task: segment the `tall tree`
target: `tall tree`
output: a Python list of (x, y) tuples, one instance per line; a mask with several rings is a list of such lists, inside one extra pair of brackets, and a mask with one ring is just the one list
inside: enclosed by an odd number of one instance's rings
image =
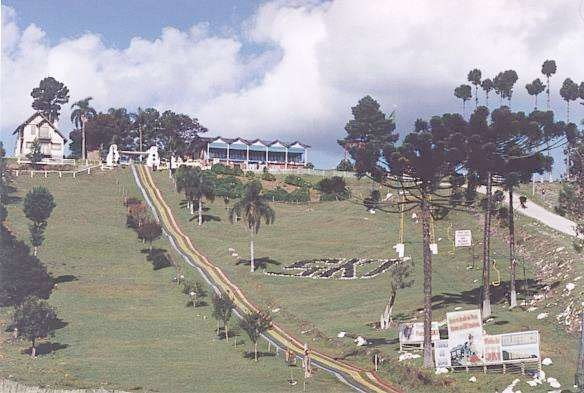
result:
[(251, 341), (253, 345), (254, 356), (256, 363), (258, 359), (257, 343), (262, 334), (266, 332), (271, 326), (272, 322), (271, 316), (267, 313), (261, 311), (257, 312), (253, 312), (252, 314), (245, 314), (243, 318), (240, 323), (240, 327), (246, 332)]
[(233, 302), (227, 295), (219, 294), (213, 294), (212, 300), (213, 308), (213, 317), (219, 321), (223, 323), (225, 339), (229, 342), (229, 338), (228, 325), (230, 320), (235, 306)]
[(230, 221), (234, 223), (241, 217), (250, 232), (250, 268), (251, 272), (255, 272), (254, 247), (254, 234), (258, 234), (262, 219), (268, 225), (275, 221), (275, 212), (270, 206), (268, 201), (262, 193), (262, 186), (261, 182), (257, 180), (253, 180), (246, 184), (243, 196), (233, 206), (229, 212)]
[(44, 239), (43, 235), (47, 225), (47, 221), (56, 205), (52, 194), (44, 187), (37, 186), (27, 193), (25, 197), (23, 209), (26, 217), (32, 221), (32, 223), (29, 227), (32, 242), (34, 249), (34, 255), (36, 256), (39, 247), (42, 243)]
[(489, 78), (486, 78), (488, 79), (484, 79), (481, 83), (481, 86), (485, 93), (485, 105), (488, 109), (489, 105), (489, 95), (490, 91), (492, 91), (494, 87), (494, 85), (493, 81)]
[(6, 152), (1, 141), (0, 142), (0, 205), (7, 203), (10, 188), (9, 187), (9, 174), (7, 170)]
[(471, 70), (468, 75), (467, 78), (468, 81), (475, 86), (475, 108), (478, 107), (479, 100), (478, 97), (478, 88), (481, 84), (481, 80), (482, 74), (480, 70), (475, 68), (475, 69)]
[(543, 75), (545, 75), (547, 79), (547, 85), (546, 83), (547, 89), (546, 88), (547, 97), (547, 110), (550, 110), (550, 77), (557, 72), (557, 68), (555, 60), (545, 60), (542, 65), (541, 71)]
[(472, 92), (471, 87), (470, 85), (463, 84), (458, 87), (454, 89), (454, 96), (462, 100), (462, 110), (463, 116), (464, 116), (466, 112), (465, 107), (466, 101), (470, 100), (472, 96)]
[(149, 243), (149, 250), (151, 256), (152, 254), (152, 244), (155, 240), (159, 239), (162, 235), (162, 229), (159, 223), (153, 220), (148, 220), (138, 226), (137, 230), (139, 238)]
[(180, 192), (184, 191), (192, 215), (194, 212), (193, 206), (196, 201), (198, 204), (198, 226), (202, 225), (203, 221), (202, 216), (202, 204), (204, 199), (211, 202), (214, 201), (215, 195), (215, 186), (212, 180), (211, 175), (197, 167), (181, 167), (176, 173), (176, 183), (177, 191)]
[(69, 101), (69, 90), (64, 84), (51, 77), (46, 77), (40, 81), (39, 86), (35, 88), (30, 92), (33, 99), (32, 108), (39, 111), (52, 123), (59, 118), (61, 106)]
[(537, 110), (538, 100), (538, 95), (545, 91), (545, 87), (546, 87), (539, 78), (534, 79), (532, 82), (525, 85), (527, 91), (529, 95), (534, 96), (534, 110)]
[(6, 218), (6, 208), (0, 203), (0, 307), (17, 305), (23, 302), (25, 298), (32, 295), (43, 298), (48, 298), (53, 288), (53, 281), (46, 268), (38, 259), (30, 254), (30, 249), (23, 241), (17, 240), (13, 234), (5, 227), (4, 222)]
[(36, 341), (40, 338), (44, 338), (53, 334), (57, 320), (56, 310), (46, 302), (35, 297), (28, 297), (21, 305), (17, 306), (14, 312), (12, 323), (14, 327), (18, 329), (18, 334), (31, 342), (31, 357), (36, 357)]
[(507, 70), (499, 73), (494, 79), (494, 87), (495, 91), (500, 97), (500, 103), (502, 106), (502, 100), (506, 98), (509, 102), (510, 106), (514, 86), (518, 79), (517, 71), (511, 70)]
[[(447, 214), (448, 210), (465, 203), (461, 188), (463, 176), (460, 172), (464, 161), (466, 122), (460, 115), (445, 114), (433, 117), (429, 123), (420, 120), (416, 121), (414, 131), (405, 137), (402, 144), (396, 147), (393, 135), (384, 134), (382, 140), (377, 139), (375, 135), (366, 131), (362, 139), (366, 142), (358, 144), (353, 143), (351, 134), (340, 144), (352, 146), (349, 151), (355, 162), (355, 166), (358, 176), (368, 176), (384, 186), (400, 190), (408, 195), (402, 205), (410, 209), (421, 209), (424, 271), (424, 367), (432, 367), (433, 359), (431, 346), (432, 294), (432, 260), (430, 248), (430, 226), (431, 216), (438, 218)], [(444, 186), (445, 183), (452, 186)]]
[(560, 89), (560, 94), (562, 98), (566, 101), (566, 122), (570, 123), (570, 101), (576, 101), (579, 97), (579, 88), (577, 84), (570, 78), (566, 78), (563, 83)]
[(98, 115), (94, 108), (90, 106), (89, 101), (91, 101), (93, 97), (85, 97), (87, 98), (78, 101), (72, 104), (71, 109), (73, 109), (71, 113), (71, 120), (74, 124), (76, 128), (81, 127), (81, 134), (82, 138), (81, 145), (81, 159), (87, 159), (86, 149), (85, 123), (90, 119)]

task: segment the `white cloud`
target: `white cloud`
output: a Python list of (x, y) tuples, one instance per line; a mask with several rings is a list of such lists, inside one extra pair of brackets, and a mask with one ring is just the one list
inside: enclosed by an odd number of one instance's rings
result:
[[(452, 93), (454, 86), (464, 82), (468, 71), (478, 65), (488, 77), (510, 67), (518, 71), (520, 79), (516, 86), (515, 106), (527, 109), (531, 104), (522, 86), (540, 75), (542, 60), (553, 58), (558, 62), (558, 73), (553, 80), (554, 106), (563, 119), (564, 109), (557, 92), (562, 80), (568, 76), (578, 81), (584, 79), (581, 66), (584, 62), (584, 22), (578, 14), (578, 2), (570, 0), (547, 2), (493, 0), (488, 2), (413, 0), (407, 2), (340, 0), (325, 3), (276, 1), (262, 5), (248, 21), (229, 30), (242, 34), (213, 35), (203, 23), (184, 31), (167, 26), (155, 41), (136, 37), (123, 49), (107, 47), (98, 34), (88, 33), (49, 45), (44, 32), (36, 26), (17, 26), (17, 10), (2, 6), (1, 130), (9, 131), (30, 113), (30, 90), (45, 76), (52, 75), (70, 88), (72, 101), (91, 95), (97, 108), (103, 110), (111, 106), (172, 108), (196, 116), (216, 134), (304, 139), (320, 150), (332, 151), (350, 114), (349, 107), (367, 93), (379, 99), (387, 112), (397, 107), (400, 130), (407, 131), (416, 117), (460, 109)], [(574, 113), (581, 118), (584, 114), (579, 104)]]

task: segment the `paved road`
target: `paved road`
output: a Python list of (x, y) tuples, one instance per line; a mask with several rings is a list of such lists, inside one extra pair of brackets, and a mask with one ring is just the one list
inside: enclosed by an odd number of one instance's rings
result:
[[(576, 223), (566, 218), (554, 213), (535, 203), (529, 200), (526, 202), (526, 208), (522, 208), (519, 199), (520, 195), (514, 194), (513, 203), (514, 201), (514, 210), (519, 213), (534, 219), (553, 229), (565, 234), (576, 237)], [(485, 187), (481, 187), (476, 190), (483, 194), (487, 193)], [(508, 193), (505, 193), (505, 202), (508, 203)]]
[[(231, 297), (236, 306), (238, 315), (251, 313), (258, 310), (257, 306), (251, 302), (243, 292), (225, 275), (221, 269), (213, 264), (210, 260), (194, 247), (189, 237), (184, 234), (177, 223), (170, 208), (164, 200), (160, 191), (156, 186), (148, 169), (143, 166), (131, 166), (135, 179), (144, 196), (163, 228), (173, 246), (193, 268), (197, 269), (212, 287)], [(357, 391), (378, 393), (389, 392), (402, 393), (401, 389), (384, 381), (373, 371), (367, 370), (336, 359), (320, 351), (312, 350), (312, 364), (334, 375), (340, 380)], [(303, 352), (304, 343), (274, 323), (265, 338), (281, 349), (288, 347), (298, 354)]]

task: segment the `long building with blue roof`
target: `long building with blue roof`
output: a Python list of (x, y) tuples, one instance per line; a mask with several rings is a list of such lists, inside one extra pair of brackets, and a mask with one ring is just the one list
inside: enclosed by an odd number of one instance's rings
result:
[(294, 168), (307, 166), (308, 150), (310, 146), (299, 141), (289, 142), (284, 142), (279, 140), (269, 141), (258, 139), (251, 140), (240, 138), (227, 138), (219, 136), (212, 138), (203, 138), (206, 143), (204, 153), (207, 160), (213, 162), (219, 162), (231, 164), (239, 164), (244, 163), (248, 165), (252, 164), (272, 166), (284, 168)]

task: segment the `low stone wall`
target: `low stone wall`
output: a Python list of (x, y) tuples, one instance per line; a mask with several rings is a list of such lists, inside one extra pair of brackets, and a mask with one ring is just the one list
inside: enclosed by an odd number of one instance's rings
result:
[(125, 392), (116, 390), (112, 391), (99, 388), (100, 389), (81, 389), (67, 390), (47, 388), (38, 387), (34, 386), (30, 386), (24, 385), (20, 383), (0, 378), (0, 393), (127, 393)]

